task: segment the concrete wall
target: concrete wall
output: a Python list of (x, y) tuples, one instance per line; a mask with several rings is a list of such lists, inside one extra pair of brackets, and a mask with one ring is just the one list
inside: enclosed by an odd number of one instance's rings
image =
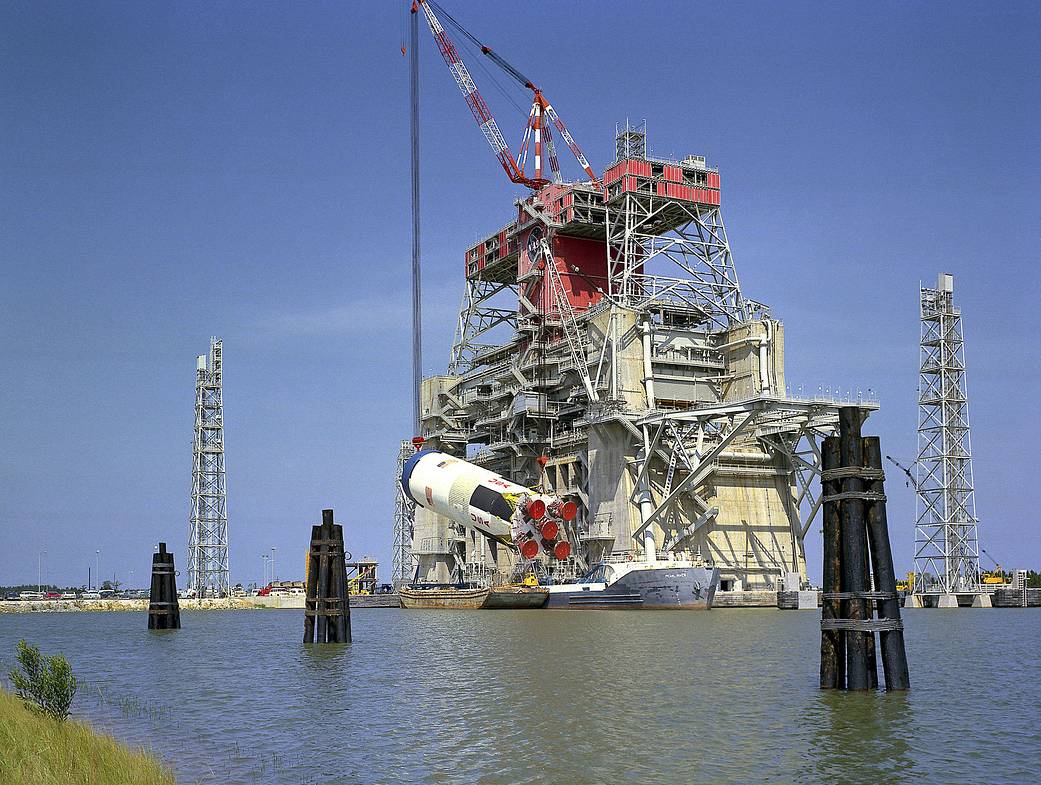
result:
[(445, 517), (437, 515), (417, 505), (415, 512), (413, 551), (419, 562), (419, 581), (444, 583), (450, 581), (450, 558), (446, 553), (449, 534), (448, 529), (451, 522)]
[(589, 428), (588, 466), (589, 470), (588, 486), (590, 523), (610, 519), (610, 530), (614, 537), (613, 550), (618, 551), (632, 550), (634, 546), (631, 535), (638, 517), (637, 509), (628, 501), (632, 491), (632, 481), (626, 469), (628, 434), (622, 426), (612, 423), (608, 423)]
[[(589, 323), (590, 343), (598, 346), (601, 340), (608, 340), (606, 361), (615, 365), (617, 377), (616, 399), (624, 401), (631, 410), (647, 410), (647, 400), (644, 382), (643, 346), (641, 328), (637, 313), (617, 306), (614, 310), (614, 321), (612, 326), (610, 308), (592, 317)], [(612, 346), (618, 354), (612, 356)], [(609, 398), (611, 394), (609, 389), (605, 394)], [(612, 345), (612, 335), (616, 339)]]
[[(796, 572), (804, 579), (806, 575), (805, 559), (793, 538), (787, 514), (788, 505), (795, 503), (786, 477), (760, 474), (739, 475), (735, 464), (729, 470), (714, 476), (705, 490), (706, 502), (720, 509), (715, 522), (692, 538), (692, 548), (699, 548), (702, 555), (720, 565), (722, 579), (739, 579), (747, 590), (773, 589), (785, 572)], [(769, 471), (768, 467), (756, 463), (752, 468)]]
[(724, 401), (741, 401), (750, 399), (763, 392), (763, 377), (760, 360), (760, 344), (765, 341), (766, 369), (766, 378), (769, 394), (783, 396), (785, 392), (783, 336), (783, 324), (774, 320), (755, 320), (735, 327), (723, 334), (722, 344), (728, 371), (732, 378), (724, 383)]

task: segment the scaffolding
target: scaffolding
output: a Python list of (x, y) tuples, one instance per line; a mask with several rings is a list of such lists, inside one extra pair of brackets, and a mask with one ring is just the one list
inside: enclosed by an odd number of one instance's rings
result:
[(941, 273), (936, 288), (920, 287), (920, 309), (921, 325), (919, 389), (918, 454), (916, 468), (915, 595), (980, 594), (979, 547), (974, 493), (965, 370), (964, 343), (960, 309), (954, 305), (953, 276)]
[[(421, 434), (428, 446), (464, 457), (521, 484), (574, 499), (580, 512), (568, 530), (575, 574), (602, 560), (634, 553), (651, 537), (658, 552), (679, 558), (694, 558), (720, 568), (725, 588), (767, 589), (806, 575), (803, 541), (822, 504), (813, 482), (821, 470), (820, 439), (836, 433), (840, 406), (877, 409), (874, 400), (790, 397), (784, 378), (783, 327), (764, 305), (743, 296), (720, 207), (720, 173), (695, 154), (676, 162), (648, 155), (645, 125), (626, 125), (616, 134), (616, 158), (599, 182), (551, 183), (516, 203), (515, 219), (465, 252), (465, 289), (446, 375), (424, 378), (421, 389)], [(422, 581), (462, 580), (484, 568), (510, 573), (511, 553), (419, 508), (412, 521), (416, 576)]]
[(197, 357), (195, 418), (190, 523), (187, 560), (188, 586), (199, 597), (228, 597), (230, 592), (230, 580), (228, 546), (222, 390), (222, 340), (215, 337), (211, 339), (209, 354)]

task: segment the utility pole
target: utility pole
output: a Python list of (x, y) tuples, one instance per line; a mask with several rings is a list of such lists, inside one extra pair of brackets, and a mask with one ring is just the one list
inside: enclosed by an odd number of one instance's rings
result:
[(44, 555), (46, 555), (46, 550), (41, 550), (38, 557), (38, 593), (42, 591), (42, 560)]

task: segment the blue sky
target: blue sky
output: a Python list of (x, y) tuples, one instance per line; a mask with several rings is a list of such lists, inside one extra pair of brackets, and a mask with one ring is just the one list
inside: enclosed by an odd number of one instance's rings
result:
[[(409, 436), (408, 259), (409, 255), (407, 65), (400, 52), (404, 1), (375, 3), (11, 2), (0, 7), (0, 361), (0, 584), (36, 580), (38, 553), (45, 549), (45, 580), (81, 583), (100, 548), (103, 573), (143, 584), (153, 544), (166, 539), (183, 567), (190, 482), (194, 360), (214, 333), (223, 337), (232, 579), (259, 580), (262, 554), (276, 546), (281, 577), (301, 575), (308, 526), (332, 505), (354, 553), (375, 553), (389, 574), (394, 461), (399, 438)], [(598, 170), (610, 162), (615, 122), (647, 118), (651, 151), (662, 156), (704, 155), (721, 170), (724, 213), (745, 295), (770, 304), (786, 328), (787, 375), (792, 387), (873, 388), (883, 404), (866, 429), (883, 437), (883, 451), (912, 461), (915, 449), (918, 284), (952, 271), (965, 322), (981, 542), (1005, 565), (1041, 567), (1036, 458), (1039, 398), (1038, 141), (1041, 137), (1041, 6), (1025, 3), (565, 3), (495, 4), (443, 0), (455, 17), (540, 83)], [(462, 254), (468, 243), (504, 224), (520, 191), (505, 180), (424, 29), (421, 37), (426, 371), (444, 368), (462, 284)], [(889, 518), (899, 571), (910, 567), (914, 499), (898, 478), (889, 483)], [(516, 109), (473, 68), (515, 148), (523, 122)], [(819, 534), (809, 539), (811, 574), (819, 575)]]

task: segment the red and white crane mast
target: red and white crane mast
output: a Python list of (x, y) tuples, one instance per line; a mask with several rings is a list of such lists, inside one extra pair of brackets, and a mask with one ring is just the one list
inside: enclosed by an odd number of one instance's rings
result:
[[(561, 182), (559, 163), (554, 149), (550, 123), (555, 127), (595, 187), (600, 187), (600, 182), (574, 138), (540, 89), (513, 66), (471, 34), (432, 0), (413, 0), (411, 11), (414, 15), (421, 9), (440, 51), (468, 105), (474, 118), (511, 182), (522, 184), (536, 191), (551, 181), (543, 176), (543, 135), (548, 152), (554, 181)], [(526, 88), (533, 92), (532, 106), (527, 119), (519, 156), (514, 157), (490, 110), (455, 47), (437, 16), (435, 10), (451, 22), (456, 29), (470, 40), (499, 67)], [(534, 142), (534, 177), (529, 177), (524, 171), (532, 137)]]

